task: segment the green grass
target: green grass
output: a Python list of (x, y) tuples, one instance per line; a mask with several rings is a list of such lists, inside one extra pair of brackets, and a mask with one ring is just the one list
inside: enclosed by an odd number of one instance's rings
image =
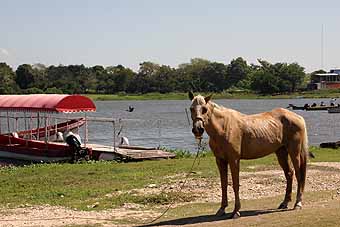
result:
[[(167, 194), (167, 198), (161, 196), (157, 197), (152, 195), (140, 198), (125, 192), (135, 188), (142, 188), (151, 183), (158, 184), (165, 182), (164, 176), (188, 172), (193, 158), (181, 159), (142, 162), (136, 163), (121, 163), (101, 162), (77, 164), (43, 164), (20, 167), (8, 168), (4, 168), (0, 170), (0, 206), (6, 205), (13, 207), (24, 204), (43, 204), (58, 205), (77, 208), (86, 210), (88, 206), (96, 202), (100, 201), (101, 204), (100, 209), (112, 208), (127, 202), (133, 202), (143, 204), (157, 204), (171, 201), (173, 196)], [(214, 164), (210, 159), (203, 160), (200, 164), (199, 169), (209, 168), (207, 167)], [(124, 192), (110, 198), (104, 195), (116, 192)], [(208, 175), (212, 175), (211, 171), (207, 171)]]
[[(118, 207), (127, 202), (142, 204), (148, 206), (153, 206), (159, 204), (166, 204), (174, 200), (178, 201), (178, 196), (176, 193), (164, 194), (136, 195), (128, 191), (137, 188), (143, 188), (150, 184), (160, 185), (171, 181), (164, 176), (169, 176), (180, 175), (175, 180), (181, 180), (183, 175), (189, 171), (194, 159), (193, 155), (186, 154), (181, 158), (168, 160), (152, 161), (147, 161), (135, 163), (95, 162), (75, 164), (40, 164), (17, 167), (8, 167), (0, 169), (0, 207), (18, 207), (26, 204), (33, 205), (40, 205), (44, 204), (57, 205), (85, 210), (89, 210), (94, 203), (99, 202), (101, 205), (94, 209), (105, 209)], [(194, 171), (201, 174), (193, 174), (192, 177), (209, 178), (218, 178), (218, 171), (215, 163), (215, 159), (210, 152), (206, 152), (194, 166)], [(254, 166), (266, 168), (279, 168), (274, 154), (267, 157), (255, 160), (241, 161), (241, 171), (255, 171), (249, 166)], [(321, 149), (313, 147), (311, 149), (317, 157), (310, 161), (340, 161), (340, 151), (331, 149)], [(190, 201), (191, 194), (181, 195), (180, 201)]]
[[(300, 92), (291, 93), (287, 94), (271, 95), (261, 95), (251, 92), (238, 92), (226, 91), (219, 93), (213, 93), (214, 99), (281, 99), (304, 98), (335, 98), (340, 97), (340, 89), (332, 89), (328, 90), (319, 90)], [(158, 93), (134, 94), (128, 94), (124, 93), (116, 94), (85, 94), (89, 97), (94, 100), (102, 101), (113, 100), (183, 100), (188, 98), (188, 94), (180, 92), (173, 92), (164, 94)], [(208, 95), (212, 93), (204, 93), (203, 91), (202, 95)]]

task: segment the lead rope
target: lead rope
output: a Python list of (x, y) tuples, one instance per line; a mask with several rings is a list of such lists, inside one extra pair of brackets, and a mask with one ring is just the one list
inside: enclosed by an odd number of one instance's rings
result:
[[(202, 139), (200, 138), (201, 139), (197, 139), (197, 151), (195, 157), (195, 158), (190, 169), (187, 173), (185, 177), (185, 179), (181, 185), (177, 193), (178, 194), (180, 194), (184, 187), (189, 177), (193, 171), (194, 166), (196, 161), (199, 156), (199, 154), (202, 149)], [(163, 213), (149, 222), (143, 223), (144, 225), (148, 224), (152, 224), (154, 222), (158, 220), (166, 214), (175, 202), (175, 199), (174, 199), (163, 212)]]
[[(203, 149), (202, 142), (202, 138), (198, 138), (200, 139), (197, 139), (197, 149), (196, 154), (194, 160), (190, 169), (187, 173), (185, 177), (185, 179), (181, 185), (177, 193), (178, 194), (180, 194), (184, 187), (189, 177), (193, 171), (193, 169), (197, 159), (198, 159), (200, 151)], [(163, 217), (170, 209), (175, 202), (175, 198), (162, 213), (163, 214), (161, 214), (149, 222), (142, 223), (145, 225), (148, 224), (151, 224)], [(190, 127), (190, 122), (188, 114), (187, 108), (185, 108), (185, 111), (187, 119), (189, 125)]]

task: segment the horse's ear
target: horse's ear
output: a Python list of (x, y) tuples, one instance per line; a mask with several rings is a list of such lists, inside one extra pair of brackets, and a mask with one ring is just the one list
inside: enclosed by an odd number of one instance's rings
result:
[(207, 103), (211, 100), (212, 96), (212, 94), (204, 98), (206, 103)]
[(194, 96), (194, 94), (190, 91), (189, 90), (188, 95), (189, 99), (192, 100), (193, 100)]

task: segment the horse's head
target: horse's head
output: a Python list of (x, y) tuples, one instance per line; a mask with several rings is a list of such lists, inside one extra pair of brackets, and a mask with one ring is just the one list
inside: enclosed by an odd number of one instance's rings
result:
[(204, 125), (206, 121), (207, 123), (208, 113), (208, 107), (207, 105), (210, 99), (211, 99), (211, 95), (206, 97), (204, 97), (200, 95), (194, 96), (193, 92), (189, 92), (189, 99), (193, 101), (190, 107), (192, 122), (193, 120), (193, 126), (192, 131), (196, 138), (201, 139), (204, 132)]

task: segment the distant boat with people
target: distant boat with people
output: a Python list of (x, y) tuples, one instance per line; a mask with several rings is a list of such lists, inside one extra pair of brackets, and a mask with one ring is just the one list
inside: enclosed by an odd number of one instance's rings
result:
[(297, 110), (314, 111), (326, 111), (331, 109), (338, 108), (338, 105), (332, 104), (332, 103), (329, 105), (325, 105), (324, 102), (321, 102), (320, 105), (315, 104), (317, 103), (310, 104), (312, 105), (306, 104), (303, 106), (297, 106), (293, 104), (289, 104), (287, 108), (291, 108), (293, 110)]

